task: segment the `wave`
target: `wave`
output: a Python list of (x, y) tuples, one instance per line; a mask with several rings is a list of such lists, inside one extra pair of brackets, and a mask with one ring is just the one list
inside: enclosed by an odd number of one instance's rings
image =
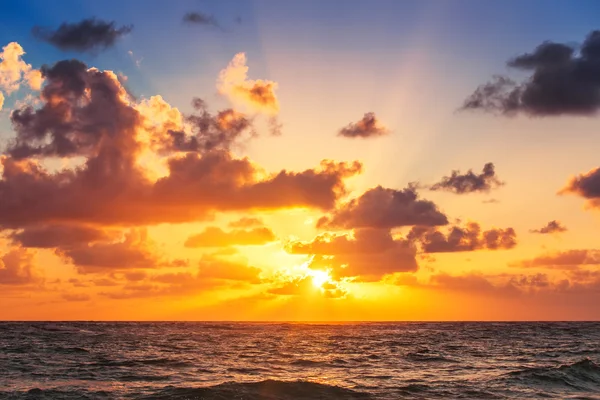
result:
[(535, 384), (566, 386), (571, 388), (589, 391), (600, 392), (600, 365), (587, 358), (570, 364), (561, 365), (557, 367), (530, 367), (515, 371), (510, 372), (507, 374), (510, 378)]
[(422, 362), (458, 362), (454, 359), (426, 350), (421, 351), (406, 353), (405, 358), (411, 361)]
[(109, 360), (105, 359), (100, 361), (96, 363), (96, 366), (105, 367), (129, 367), (146, 366), (144, 365), (153, 366), (158, 366), (175, 368), (179, 368), (190, 367), (194, 365), (186, 361), (177, 360), (166, 358), (152, 358), (150, 359), (137, 359), (117, 361), (118, 360)]
[(373, 399), (369, 394), (335, 386), (306, 381), (290, 381), (264, 380), (264, 381), (248, 383), (229, 382), (214, 386), (199, 388), (184, 388), (168, 386), (154, 394), (139, 398), (146, 400), (165, 400), (169, 399), (179, 400), (197, 398), (205, 400), (229, 400), (233, 399), (256, 400), (303, 400), (326, 399), (346, 400)]

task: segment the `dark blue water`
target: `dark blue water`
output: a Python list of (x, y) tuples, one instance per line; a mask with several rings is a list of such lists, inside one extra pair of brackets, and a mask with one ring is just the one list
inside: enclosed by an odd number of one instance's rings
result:
[(375, 323), (330, 325), (322, 324), (162, 323), (0, 323), (0, 399), (205, 399), (240, 400), (263, 399), (418, 399), (447, 398), (488, 399), (515, 398), (600, 399), (600, 323)]

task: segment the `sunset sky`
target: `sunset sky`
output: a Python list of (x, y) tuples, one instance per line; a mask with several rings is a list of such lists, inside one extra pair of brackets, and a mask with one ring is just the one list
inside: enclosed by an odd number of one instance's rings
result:
[(84, 2), (64, 0), (58, 5), (45, 1), (16, 2), (3, 8), (0, 27), (0, 172), (0, 319), (21, 320), (484, 320), (591, 320), (600, 318), (600, 116), (600, 3), (596, 1), (344, 1), (175, 1), (118, 1)]

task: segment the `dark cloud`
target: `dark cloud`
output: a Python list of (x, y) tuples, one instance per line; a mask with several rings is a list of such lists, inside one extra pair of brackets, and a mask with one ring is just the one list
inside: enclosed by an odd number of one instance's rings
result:
[(201, 12), (187, 12), (183, 17), (183, 22), (191, 24), (194, 24), (210, 26), (220, 28), (220, 26), (216, 19), (212, 16)]
[(423, 252), (428, 253), (458, 252), (471, 251), (486, 249), (491, 250), (506, 249), (510, 249), (516, 246), (516, 233), (513, 228), (499, 229), (491, 229), (486, 231), (482, 231), (478, 223), (470, 223), (465, 227), (461, 227), (455, 226), (450, 228), (447, 235), (434, 228), (426, 227), (414, 227), (409, 233), (407, 238), (421, 244)]
[(317, 236), (312, 242), (291, 242), (285, 247), (288, 252), (294, 254), (305, 254), (314, 256), (309, 267), (315, 269), (331, 269), (333, 277), (355, 277), (363, 281), (378, 281), (385, 275), (400, 272), (412, 272), (418, 269), (416, 258), (416, 250), (411, 241), (392, 238), (390, 231), (385, 229), (355, 229), (352, 236), (347, 234), (337, 235), (327, 233)]
[(596, 168), (586, 173), (577, 175), (577, 176), (571, 178), (566, 187), (559, 191), (559, 194), (575, 194), (588, 200), (588, 205), (593, 208), (600, 208), (600, 168)]
[(443, 177), (441, 181), (431, 186), (429, 189), (433, 191), (449, 191), (458, 194), (464, 194), (478, 192), (489, 192), (490, 190), (505, 184), (497, 178), (495, 171), (494, 163), (485, 163), (482, 173), (477, 174), (470, 170), (463, 174), (462, 174), (457, 170), (452, 171), (450, 176)]
[(193, 248), (200, 247), (223, 247), (239, 245), (263, 245), (275, 241), (276, 237), (272, 231), (268, 228), (264, 227), (255, 228), (246, 230), (242, 229), (235, 229), (231, 231), (224, 231), (218, 227), (208, 227), (202, 232), (198, 234), (190, 236), (185, 242), (185, 246)]
[(90, 19), (85, 19), (77, 23), (63, 23), (55, 30), (35, 26), (32, 31), (35, 37), (51, 44), (64, 51), (87, 52), (95, 52), (104, 50), (115, 45), (116, 41), (133, 30), (133, 25), (117, 27), (114, 21), (109, 22), (98, 19), (92, 18)]
[(389, 130), (384, 127), (378, 120), (373, 112), (364, 114), (363, 118), (357, 122), (349, 124), (338, 132), (338, 136), (341, 136), (349, 138), (365, 138), (381, 136), (389, 133)]
[(0, 285), (23, 285), (41, 283), (42, 279), (34, 265), (34, 254), (22, 248), (14, 248), (9, 251), (0, 257)]
[(573, 249), (565, 251), (546, 254), (528, 260), (524, 260), (509, 264), (510, 267), (531, 268), (546, 268), (564, 270), (575, 270), (582, 266), (591, 265), (600, 265), (600, 250), (588, 249)]
[(544, 42), (531, 53), (524, 54), (507, 61), (509, 67), (530, 72), (530, 77), (519, 83), (502, 76), (496, 76), (492, 81), (481, 86), (464, 102), (462, 109), (476, 109), (508, 115), (523, 113), (533, 116), (551, 116), (567, 114), (574, 115), (594, 115), (600, 107), (600, 31), (591, 31), (579, 48), (555, 42)]
[(256, 135), (251, 122), (246, 116), (231, 109), (227, 109), (214, 115), (208, 112), (206, 104), (203, 100), (196, 98), (192, 103), (197, 113), (186, 116), (186, 122), (192, 126), (192, 132), (188, 133), (183, 131), (169, 130), (167, 137), (163, 137), (160, 146), (159, 151), (166, 152), (174, 151), (189, 152), (200, 152), (202, 153), (215, 150), (229, 150), (232, 144), (241, 138), (245, 133), (249, 133), (252, 137)]
[(359, 197), (343, 204), (329, 215), (320, 219), (316, 226), (320, 228), (375, 228), (386, 229), (398, 227), (418, 225), (429, 226), (448, 225), (448, 219), (433, 202), (419, 199), (415, 188), (411, 186), (402, 190), (389, 189), (378, 186), (367, 191)]
[(559, 233), (567, 231), (567, 228), (560, 223), (560, 222), (556, 220), (551, 220), (553, 221), (548, 222), (545, 226), (539, 229), (534, 229), (530, 230), (531, 233), (546, 234), (548, 234)]
[(9, 237), (23, 247), (32, 248), (46, 248), (69, 247), (99, 241), (107, 241), (115, 238), (116, 232), (107, 231), (99, 228), (79, 225), (42, 225), (30, 227), (11, 233)]

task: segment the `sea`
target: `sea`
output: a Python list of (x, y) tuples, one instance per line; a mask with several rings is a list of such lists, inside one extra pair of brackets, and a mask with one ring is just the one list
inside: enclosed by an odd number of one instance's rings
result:
[(191, 400), (392, 399), (600, 399), (600, 322), (576, 322), (488, 323), (483, 322), (433, 323), (265, 323), (131, 322), (4, 322), (0, 324), (0, 399), (187, 399)]

